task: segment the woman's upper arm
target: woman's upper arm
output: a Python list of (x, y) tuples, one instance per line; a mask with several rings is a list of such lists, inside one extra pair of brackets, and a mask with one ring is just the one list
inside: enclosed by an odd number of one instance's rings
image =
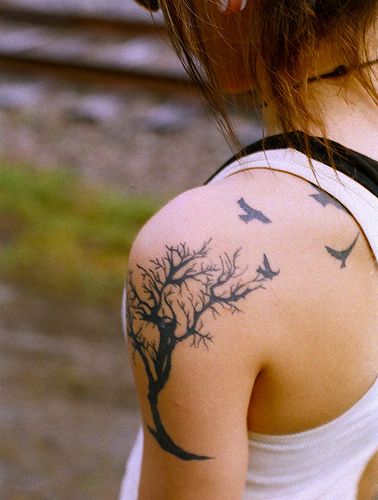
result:
[[(130, 259), (127, 289), (127, 326), (128, 342), (143, 419), (145, 438), (139, 500), (197, 500), (202, 497), (211, 500), (234, 500), (242, 497), (248, 464), (247, 413), (254, 381), (260, 370), (262, 361), (261, 342), (252, 342), (267, 321), (259, 316), (259, 307), (266, 311), (267, 289), (279, 273), (262, 249), (260, 259), (248, 265), (245, 248), (237, 244), (233, 238), (221, 239), (220, 229), (200, 224), (197, 217), (187, 217), (185, 226), (177, 224), (173, 215), (179, 207), (170, 207), (147, 225), (136, 240)], [(255, 298), (253, 334), (251, 332), (250, 315), (242, 315)]]

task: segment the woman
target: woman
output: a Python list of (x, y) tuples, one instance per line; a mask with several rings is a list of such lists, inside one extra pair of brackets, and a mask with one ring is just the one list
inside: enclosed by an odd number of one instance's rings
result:
[(356, 499), (359, 478), (378, 445), (377, 312), (378, 302), (378, 142), (376, 1), (292, 0), (160, 0), (149, 7), (162, 9), (171, 39), (189, 73), (197, 80), (225, 128), (229, 138), (235, 139), (224, 108), (224, 97), (244, 92), (246, 104), (260, 102), (267, 138), (244, 149), (227, 163), (205, 185), (179, 195), (149, 221), (137, 237), (130, 256), (126, 306), (128, 343), (144, 423), (128, 463), (121, 499), (139, 500), (333, 499)]

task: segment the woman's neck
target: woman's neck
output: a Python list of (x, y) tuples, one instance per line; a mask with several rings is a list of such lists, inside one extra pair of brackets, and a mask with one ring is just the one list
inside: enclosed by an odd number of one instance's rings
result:
[[(312, 91), (316, 94), (316, 103), (323, 108), (326, 129), (328, 138), (378, 161), (378, 107), (371, 96), (361, 88), (356, 86), (346, 92), (340, 85), (341, 81), (324, 81), (314, 82)], [(272, 135), (280, 132), (268, 107), (264, 114), (267, 134)], [(316, 126), (310, 126), (309, 134), (317, 136), (322, 135), (321, 130)], [(378, 72), (376, 68), (372, 75), (375, 88), (378, 89)]]

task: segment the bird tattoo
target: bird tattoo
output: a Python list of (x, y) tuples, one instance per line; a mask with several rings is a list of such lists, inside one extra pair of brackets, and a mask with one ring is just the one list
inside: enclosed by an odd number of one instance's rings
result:
[(314, 185), (315, 189), (317, 189), (318, 193), (319, 194), (314, 194), (308, 195), (313, 198), (324, 207), (328, 205), (332, 205), (339, 209), (344, 210), (342, 211), (347, 211), (345, 207), (335, 199)]
[(260, 211), (254, 209), (250, 206), (248, 205), (244, 199), (245, 198), (240, 198), (237, 203), (238, 203), (241, 209), (245, 211), (245, 214), (239, 215), (240, 219), (247, 223), (255, 219), (256, 219), (264, 223), (265, 224), (273, 222)]
[(325, 246), (326, 250), (330, 253), (330, 255), (341, 261), (342, 263), (340, 268), (342, 268), (346, 267), (346, 259), (348, 258), (356, 243), (360, 233), (358, 233), (357, 236), (353, 242), (347, 249), (340, 251), (331, 248), (327, 246)]
[(256, 270), (257, 273), (262, 275), (264, 278), (272, 280), (272, 279), (280, 273), (280, 270), (276, 271), (272, 270), (266, 254), (264, 254), (264, 259), (263, 263), (264, 267), (263, 269), (260, 265)]

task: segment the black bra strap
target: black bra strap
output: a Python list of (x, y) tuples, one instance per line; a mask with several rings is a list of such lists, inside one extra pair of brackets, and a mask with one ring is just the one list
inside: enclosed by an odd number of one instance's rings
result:
[[(371, 192), (378, 197), (378, 162), (375, 160), (333, 141), (329, 141), (334, 153), (333, 158), (336, 169), (358, 182)], [(304, 140), (305, 134), (299, 131), (295, 131), (286, 135), (280, 134), (265, 138), (244, 148), (237, 154), (232, 157), (215, 172), (205, 183), (209, 183), (214, 177), (230, 164), (244, 156), (246, 156), (259, 151), (283, 149), (291, 147), (305, 154), (306, 154), (305, 142)], [(325, 164), (330, 165), (327, 149), (322, 138), (312, 136), (308, 136), (311, 157), (315, 160)]]

